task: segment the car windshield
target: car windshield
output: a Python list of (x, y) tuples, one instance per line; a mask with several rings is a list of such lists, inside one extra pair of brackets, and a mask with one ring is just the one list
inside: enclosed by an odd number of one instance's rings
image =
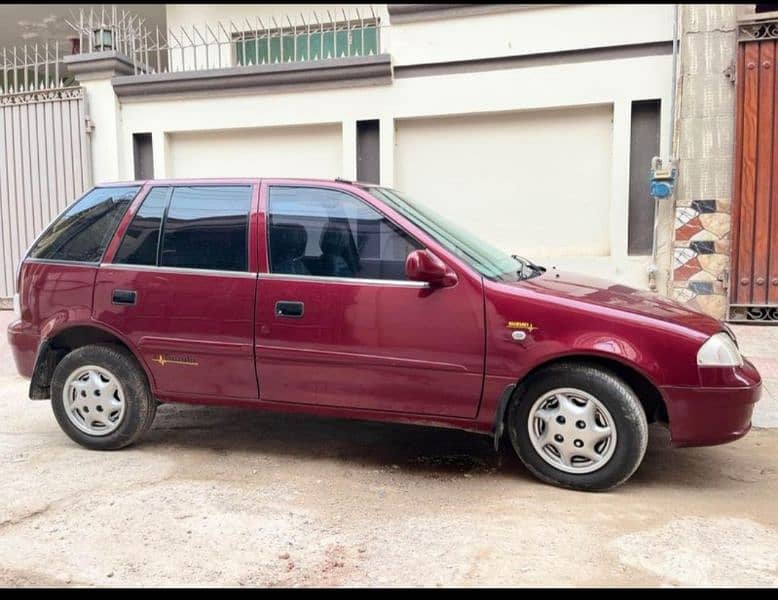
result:
[(509, 254), (481, 239), (443, 215), (395, 190), (387, 188), (370, 186), (365, 188), (367, 192), (390, 206), (435, 238), (440, 243), (474, 268), (487, 278), (505, 281), (515, 281), (529, 278), (542, 273), (545, 269), (524, 258)]

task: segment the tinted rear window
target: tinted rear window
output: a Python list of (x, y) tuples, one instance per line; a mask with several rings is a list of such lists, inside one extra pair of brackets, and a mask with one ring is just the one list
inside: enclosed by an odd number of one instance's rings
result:
[(130, 224), (114, 259), (115, 263), (146, 265), (157, 265), (157, 257), (159, 233), (161, 222), (167, 202), (170, 188), (166, 187), (154, 187), (149, 192)]
[(251, 186), (188, 186), (175, 187), (163, 225), (162, 244), (159, 265), (170, 267), (238, 271), (246, 271), (248, 263), (248, 218), (251, 205)]
[(122, 217), (140, 188), (136, 186), (123, 187), (95, 188), (75, 203), (53, 222), (31, 249), (28, 256), (32, 258), (54, 260), (85, 262), (99, 262)]

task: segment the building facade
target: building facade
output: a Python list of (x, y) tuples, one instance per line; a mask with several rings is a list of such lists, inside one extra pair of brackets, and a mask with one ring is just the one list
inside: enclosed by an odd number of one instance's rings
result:
[[(507, 250), (545, 264), (605, 277), (622, 284), (657, 290), (720, 318), (754, 315), (753, 308), (771, 313), (769, 296), (731, 297), (731, 266), (736, 247), (733, 206), (736, 210), (737, 80), (741, 24), (772, 14), (755, 5), (423, 5), (166, 5), (166, 28), (149, 30), (121, 13), (87, 14), (75, 24), (79, 51), (61, 62), (84, 106), (69, 113), (84, 135), (78, 150), (84, 174), (67, 189), (116, 179), (227, 176), (290, 176), (359, 179), (399, 188)], [(25, 189), (23, 142), (11, 133), (4, 188), (6, 266), (49, 213), (32, 211), (32, 222), (12, 235), (13, 206)], [(678, 179), (674, 196), (657, 204), (648, 194), (649, 165), (653, 156), (677, 159)], [(5, 291), (14, 283), (6, 272)], [(14, 122), (5, 118), (6, 134)]]

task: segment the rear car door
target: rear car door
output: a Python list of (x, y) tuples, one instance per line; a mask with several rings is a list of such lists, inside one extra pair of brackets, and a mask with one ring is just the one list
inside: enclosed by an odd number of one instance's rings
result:
[(250, 251), (255, 233), (250, 225), (252, 206), (256, 206), (256, 192), (250, 183), (208, 185), (152, 185), (134, 215), (120, 227), (97, 274), (94, 295), (94, 318), (118, 332), (138, 349), (152, 376), (157, 394), (166, 399), (257, 399), (258, 395), (253, 352), (253, 323), (256, 280), (256, 253)]
[(307, 184), (277, 183), (263, 180), (260, 205), (267, 245), (262, 243), (267, 270), (259, 275), (256, 322), (256, 357), (261, 399), (265, 401), (472, 418), (476, 415), (481, 393), (484, 360), (483, 297), (481, 279), (461, 276), (457, 286), (436, 289), (405, 278), (405, 259), (410, 251), (426, 247), (423, 242), (407, 233), (353, 190)]

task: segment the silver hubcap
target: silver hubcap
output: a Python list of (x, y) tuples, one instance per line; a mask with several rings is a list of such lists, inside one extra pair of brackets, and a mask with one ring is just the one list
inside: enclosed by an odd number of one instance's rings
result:
[(65, 383), (63, 391), (64, 408), (69, 419), (79, 430), (90, 435), (99, 436), (107, 435), (116, 430), (122, 420), (125, 410), (125, 399), (122, 387), (118, 380), (110, 371), (98, 366), (85, 366), (72, 372)]
[(590, 394), (576, 388), (559, 388), (547, 392), (535, 401), (529, 413), (528, 427), (531, 441), (535, 449), (545, 462), (564, 472), (581, 474), (595, 471), (603, 467), (611, 459), (616, 447), (617, 435), (612, 416), (602, 403)]

